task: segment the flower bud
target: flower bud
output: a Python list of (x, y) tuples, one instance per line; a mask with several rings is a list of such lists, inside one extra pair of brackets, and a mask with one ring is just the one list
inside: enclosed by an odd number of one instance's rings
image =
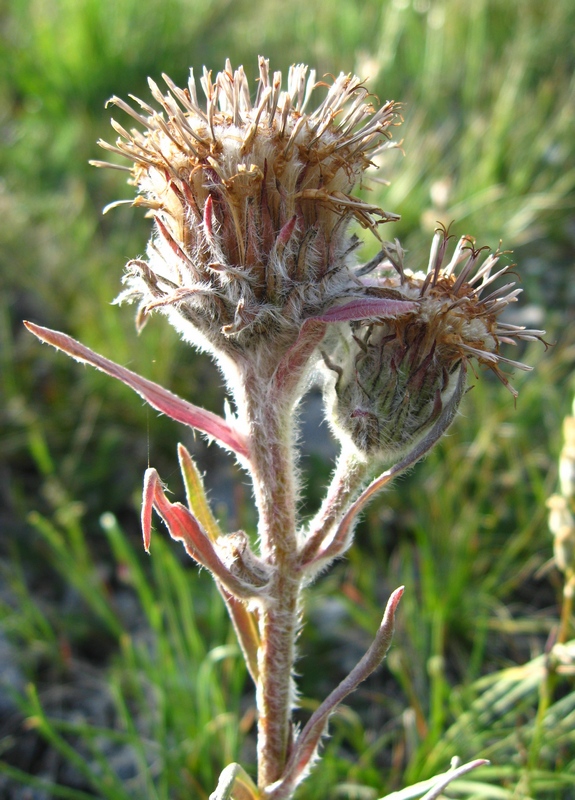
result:
[(445, 402), (449, 400), (456, 384), (462, 359), (442, 359), (435, 342), (430, 340), (429, 332), (424, 325), (406, 322), (400, 339), (396, 325), (385, 322), (355, 327), (350, 355), (343, 368), (339, 368), (324, 355), (327, 365), (339, 373), (335, 383), (332, 411), (334, 427), (345, 433), (361, 453), (368, 457), (381, 457), (385, 460), (401, 454), (423, 436), (440, 414)]
[(484, 296), (484, 291), (494, 280), (509, 271), (508, 265), (492, 275), (493, 268), (502, 254), (498, 251), (490, 255), (480, 264), (481, 251), (474, 248), (468, 238), (461, 239), (450, 262), (443, 264), (449, 237), (442, 229), (434, 239), (427, 273), (407, 271), (403, 265), (403, 252), (397, 243), (386, 247), (387, 262), (380, 265), (378, 274), (368, 281), (364, 270), (359, 270), (367, 291), (384, 290), (398, 299), (416, 301), (418, 310), (390, 319), (374, 319), (352, 323), (340, 333), (339, 342), (323, 354), (326, 365), (335, 375), (326, 387), (326, 400), (335, 434), (351, 443), (367, 459), (385, 460), (402, 455), (424, 437), (452, 396), (461, 374), (471, 359), (490, 368), (515, 395), (500, 367), (501, 361), (525, 370), (530, 368), (500, 356), (501, 343), (514, 343), (518, 339), (540, 339), (543, 333), (502, 322), (498, 316), (519, 293), (511, 283)]

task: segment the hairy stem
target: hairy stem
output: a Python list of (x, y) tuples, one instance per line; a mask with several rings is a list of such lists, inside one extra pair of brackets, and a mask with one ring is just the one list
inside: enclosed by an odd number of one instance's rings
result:
[(289, 756), (292, 700), (293, 696), (292, 673), (295, 656), (295, 642), (298, 631), (298, 610), (301, 581), (297, 560), (296, 521), (297, 488), (291, 425), (292, 408), (256, 388), (262, 377), (253, 376), (253, 383), (246, 389), (247, 405), (246, 410), (250, 431), (250, 462), (259, 517), (258, 530), (262, 556), (273, 569), (269, 594), (261, 604), (259, 618), (261, 642), (258, 653), (257, 705), (258, 709), (258, 786), (262, 789), (279, 779)]

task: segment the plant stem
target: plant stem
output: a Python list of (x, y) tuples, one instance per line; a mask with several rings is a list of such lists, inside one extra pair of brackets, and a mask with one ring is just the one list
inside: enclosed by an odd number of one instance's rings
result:
[(280, 778), (289, 754), (292, 703), (294, 694), (292, 676), (299, 616), (298, 612), (301, 583), (297, 560), (296, 519), (297, 487), (293, 452), (290, 404), (275, 401), (265, 393), (254, 391), (256, 380), (255, 376), (250, 391), (246, 391), (247, 401), (246, 411), (250, 429), (250, 462), (259, 517), (258, 530), (262, 556), (272, 568), (269, 597), (261, 605), (259, 618), (261, 643), (258, 654), (257, 704), (258, 708), (258, 785), (261, 790)]
[(295, 655), (295, 641), (298, 630), (298, 603), (300, 588), (300, 579), (293, 580), (289, 575), (289, 567), (277, 571), (277, 578), (274, 584), (274, 593), (276, 600), (274, 607), (265, 610), (261, 617), (260, 628), (262, 642), (258, 661), (259, 677), (257, 690), (258, 720), (258, 786), (264, 788), (280, 778), (289, 754), (290, 743), (291, 711), (294, 692), (292, 684), (292, 672)]
[(326, 497), (320, 509), (310, 525), (306, 541), (301, 554), (301, 561), (303, 565), (314, 557), (332, 528), (338, 523), (342, 515), (354, 498), (368, 473), (368, 468), (366, 462), (358, 457), (353, 451), (343, 450), (338, 459)]

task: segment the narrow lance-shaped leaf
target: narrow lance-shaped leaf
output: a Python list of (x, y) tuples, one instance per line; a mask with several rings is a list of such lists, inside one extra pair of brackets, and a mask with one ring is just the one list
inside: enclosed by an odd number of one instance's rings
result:
[(296, 341), (283, 357), (276, 370), (275, 381), (277, 389), (281, 392), (291, 388), (299, 379), (303, 368), (309, 359), (313, 351), (324, 337), (328, 324), (340, 322), (348, 322), (372, 318), (388, 318), (400, 316), (414, 312), (417, 308), (417, 303), (410, 301), (399, 300), (387, 298), (365, 297), (352, 300), (344, 304), (332, 307), (322, 314), (310, 317), (304, 321)]
[[(248, 609), (243, 601), (233, 596), (220, 582), (216, 581), (220, 593), (225, 602), (249, 672), (253, 680), (257, 684), (258, 673), (257, 656), (260, 642), (257, 623), (253, 612)], [(183, 445), (178, 444), (178, 453), (182, 475), (186, 489), (187, 498), (190, 509), (213, 542), (223, 533), (213, 515), (206, 496), (202, 478), (197, 467), (190, 454)]]
[(321, 315), (313, 318), (325, 322), (358, 321), (370, 318), (393, 318), (417, 311), (417, 302), (387, 298), (379, 298), (367, 296), (355, 299), (341, 305), (332, 307)]
[(247, 668), (254, 683), (257, 687), (259, 673), (258, 660), (258, 652), (260, 645), (260, 638), (255, 613), (249, 610), (242, 600), (233, 596), (218, 582), (218, 587), (226, 603), (232, 622)]
[(396, 610), (405, 588), (400, 587), (393, 592), (388, 601), (382, 621), (374, 642), (353, 670), (323, 702), (311, 717), (294, 744), (292, 753), (281, 778), (268, 793), (270, 800), (288, 800), (292, 795), (294, 788), (307, 774), (317, 755), (317, 748), (326, 730), (329, 718), (343, 700), (348, 695), (378, 667), (388, 651), (393, 635)]
[(202, 477), (195, 463), (187, 449), (180, 443), (178, 447), (178, 454), (181, 471), (185, 486), (187, 499), (190, 510), (198, 520), (211, 540), (215, 542), (218, 537), (224, 535), (212, 512), (207, 499)]
[(247, 458), (247, 447), (245, 437), (227, 421), (215, 414), (192, 404), (175, 395), (154, 382), (150, 381), (98, 354), (66, 334), (48, 329), (25, 321), (25, 326), (41, 340), (61, 350), (80, 362), (87, 363), (107, 374), (120, 380), (134, 390), (154, 408), (175, 420), (190, 426), (208, 435), (227, 449), (231, 450), (241, 457)]

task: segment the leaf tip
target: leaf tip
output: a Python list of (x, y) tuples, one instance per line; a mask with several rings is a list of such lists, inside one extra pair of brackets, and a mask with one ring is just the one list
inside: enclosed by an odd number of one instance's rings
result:
[(144, 481), (141, 516), (141, 521), (143, 537), (143, 542), (146, 553), (150, 554), (151, 538), (151, 524), (154, 498), (158, 477), (156, 470), (152, 468), (148, 468), (144, 475)]

